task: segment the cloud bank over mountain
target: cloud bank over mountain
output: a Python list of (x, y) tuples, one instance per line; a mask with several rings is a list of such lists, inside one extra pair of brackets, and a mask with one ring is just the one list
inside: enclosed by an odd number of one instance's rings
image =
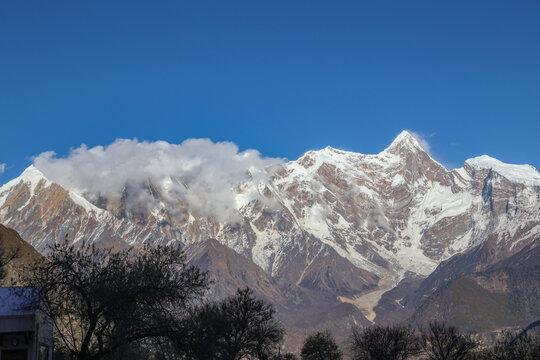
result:
[(128, 205), (134, 209), (155, 205), (151, 187), (157, 187), (163, 197), (173, 202), (183, 199), (192, 210), (204, 216), (234, 217), (236, 201), (232, 190), (241, 183), (251, 178), (263, 180), (269, 175), (264, 169), (284, 163), (280, 158), (265, 158), (256, 150), (239, 151), (238, 146), (231, 142), (219, 142), (215, 143), (208, 139), (188, 139), (179, 144), (173, 144), (163, 141), (150, 142), (133, 139), (118, 139), (110, 145), (89, 148), (85, 145), (72, 149), (67, 157), (58, 157), (56, 153), (51, 151), (42, 153), (34, 158), (34, 166), (42, 172), (48, 179), (76, 192), (85, 194), (91, 201), (103, 196), (111, 201), (119, 200), (121, 194), (129, 193)]

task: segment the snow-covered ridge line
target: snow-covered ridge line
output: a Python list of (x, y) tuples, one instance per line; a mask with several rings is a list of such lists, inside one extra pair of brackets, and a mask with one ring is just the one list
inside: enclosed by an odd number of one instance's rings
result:
[(99, 216), (102, 216), (106, 214), (107, 214), (106, 210), (101, 209), (91, 203), (82, 196), (70, 190), (68, 190), (70, 196), (73, 201), (78, 205), (85, 209), (87, 213), (94, 212)]
[(310, 150), (303, 154), (300, 158), (306, 155), (313, 154), (326, 154), (332, 157), (332, 154), (336, 154), (339, 156), (360, 156), (371, 157), (383, 155), (389, 151), (393, 149), (405, 146), (412, 150), (418, 150), (423, 151), (427, 153), (428, 150), (423, 147), (412, 133), (406, 130), (404, 130), (393, 140), (391, 144), (384, 149), (378, 153), (372, 154), (366, 154), (352, 151), (344, 150), (330, 146), (317, 150)]
[(311, 157), (316, 160), (316, 165), (320, 165), (322, 162), (329, 161), (335, 165), (339, 165), (345, 162), (361, 161), (365, 163), (370, 163), (377, 166), (386, 167), (391, 167), (400, 163), (401, 159), (399, 153), (402, 151), (413, 153), (422, 153), (428, 156), (432, 161), (448, 171), (445, 166), (431, 156), (429, 149), (429, 145), (424, 141), (419, 138), (417, 134), (404, 130), (396, 137), (388, 147), (378, 153), (371, 154), (367, 154), (339, 149), (328, 146), (319, 150), (310, 150), (303, 154), (299, 159), (289, 162), (287, 166), (296, 163), (302, 159)]
[(477, 170), (485, 169), (494, 171), (508, 179), (508, 180), (530, 186), (540, 186), (540, 174), (535, 167), (526, 164), (520, 165), (503, 163), (499, 160), (486, 155), (476, 157), (466, 160), (466, 164)]
[(42, 172), (37, 169), (34, 165), (31, 165), (23, 171), (20, 176), (6, 183), (0, 187), (0, 193), (1, 193), (17, 185), (22, 181), (24, 183), (29, 184), (32, 193), (41, 180), (45, 181), (44, 186), (49, 186), (51, 183), (44, 175)]
[[(6, 193), (7, 194), (9, 190), (22, 182), (23, 183), (28, 185), (32, 197), (35, 193), (36, 189), (39, 184), (44, 188), (51, 186), (54, 183), (47, 179), (44, 174), (33, 165), (28, 166), (20, 176), (8, 182), (0, 187), (0, 207), (5, 200), (2, 194)], [(87, 213), (93, 212), (99, 216), (104, 214), (107, 212), (99, 208), (91, 203), (78, 193), (69, 189), (64, 189), (69, 193), (70, 197), (75, 203), (83, 208)], [(23, 207), (27, 205), (26, 203)]]
[[(317, 169), (323, 162), (328, 162), (341, 167), (353, 158), (357, 158), (363, 162), (369, 162), (384, 167), (393, 165), (402, 160), (391, 152), (404, 146), (413, 151), (420, 151), (424, 152), (436, 163), (445, 168), (448, 173), (456, 171), (461, 175), (466, 177), (463, 167), (450, 170), (436, 160), (429, 154), (427, 149), (424, 149), (413, 134), (405, 130), (399, 134), (389, 146), (378, 154), (366, 154), (354, 152), (333, 148), (329, 146), (320, 150), (316, 150), (308, 151), (297, 160), (291, 161), (287, 164), (288, 167), (296, 170), (296, 173), (311, 173), (305, 171), (302, 166), (297, 165), (298, 161), (308, 156), (314, 159), (313, 169)], [(465, 164), (477, 170), (487, 169), (491, 169), (511, 181), (528, 186), (540, 186), (540, 174), (536, 168), (527, 164), (513, 164), (505, 163), (499, 160), (486, 155), (483, 155), (466, 160)]]

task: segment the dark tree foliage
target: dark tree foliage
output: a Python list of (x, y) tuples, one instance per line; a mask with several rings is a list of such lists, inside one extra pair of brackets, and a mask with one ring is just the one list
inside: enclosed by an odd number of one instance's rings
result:
[(504, 331), (499, 339), (494, 346), (481, 352), (475, 359), (490, 360), (536, 360), (540, 359), (540, 336), (533, 336), (525, 334), (517, 339), (515, 334), (508, 331)]
[(127, 346), (151, 338), (169, 337), (172, 332), (178, 333), (179, 325), (192, 306), (193, 301), (200, 300), (208, 288), (207, 276), (196, 268), (186, 265), (184, 251), (168, 247), (145, 248), (138, 251), (130, 250), (115, 251), (88, 246), (78, 248), (65, 242), (51, 246), (49, 253), (49, 261), (34, 266), (26, 272), (28, 277), (25, 282), (30, 286), (35, 286), (47, 296), (49, 305), (42, 309), (51, 316), (59, 340), (58, 349), (72, 359), (92, 359), (117, 358), (116, 353), (126, 352)]
[(307, 337), (304, 342), (301, 352), (301, 360), (341, 360), (343, 357), (342, 353), (331, 334), (327, 331), (322, 332), (318, 332)]
[(284, 353), (286, 354), (281, 354), (276, 356), (273, 360), (298, 360), (298, 358), (295, 354), (291, 353)]
[(429, 359), (434, 360), (458, 360), (467, 359), (472, 353), (472, 351), (479, 345), (471, 336), (460, 333), (456, 327), (447, 325), (440, 322), (430, 322), (426, 330), (422, 331), (422, 346)]
[(183, 353), (185, 358), (202, 360), (207, 359), (226, 360), (251, 359), (272, 359), (279, 343), (283, 339), (284, 329), (280, 322), (275, 319), (275, 311), (272, 306), (256, 298), (251, 288), (239, 289), (236, 294), (220, 302), (210, 303), (200, 307), (194, 314), (190, 322), (186, 324), (186, 332), (189, 336), (177, 340), (176, 346), (179, 353)]
[(227, 329), (227, 324), (221, 316), (220, 309), (217, 303), (210, 303), (202, 306), (195, 310), (193, 316), (189, 318), (185, 325), (185, 332), (188, 336), (175, 337), (171, 340), (176, 351), (182, 358), (191, 359), (209, 359), (213, 357), (216, 359), (223, 359), (223, 353), (224, 339)]
[(352, 333), (352, 343), (351, 350), (353, 360), (405, 360), (412, 356), (418, 355), (421, 351), (420, 340), (413, 329), (409, 327), (400, 325), (392, 326), (383, 326), (375, 325), (362, 329), (354, 327)]

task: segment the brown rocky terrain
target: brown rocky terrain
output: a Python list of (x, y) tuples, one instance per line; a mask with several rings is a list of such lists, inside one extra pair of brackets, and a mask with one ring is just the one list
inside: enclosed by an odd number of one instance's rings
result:
[(474, 272), (452, 279), (439, 288), (422, 303), (411, 318), (411, 322), (424, 323), (431, 320), (444, 320), (465, 330), (478, 331), (493, 331), (505, 328), (522, 328), (540, 317), (540, 237), (515, 254), (490, 266), (485, 270)]
[(5, 275), (0, 281), (0, 286), (14, 286), (21, 285), (19, 277), (25, 270), (26, 267), (34, 263), (44, 261), (44, 257), (31, 246), (30, 244), (23, 240), (15, 230), (6, 227), (0, 224), (0, 249), (2, 249), (5, 258), (11, 259), (4, 269)]

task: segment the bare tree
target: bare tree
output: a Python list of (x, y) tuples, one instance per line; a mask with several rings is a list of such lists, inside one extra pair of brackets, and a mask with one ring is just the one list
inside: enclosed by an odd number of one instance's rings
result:
[(425, 331), (422, 331), (422, 347), (430, 360), (462, 360), (467, 358), (478, 345), (476, 341), (469, 335), (461, 334), (457, 328), (453, 326), (447, 326), (446, 324), (439, 322), (431, 322)]
[(47, 296), (48, 304), (43, 310), (50, 315), (60, 341), (59, 348), (72, 359), (91, 360), (114, 356), (115, 352), (127, 345), (135, 343), (144, 339), (168, 336), (173, 332), (178, 332), (178, 320), (185, 316), (193, 301), (201, 299), (207, 289), (208, 282), (206, 275), (194, 267), (186, 265), (184, 253), (180, 250), (166, 247), (145, 248), (137, 252), (130, 250), (115, 251), (88, 246), (77, 248), (65, 242), (51, 246), (49, 254), (49, 261), (34, 266), (27, 273), (26, 283), (34, 287)]
[(263, 360), (272, 358), (279, 342), (283, 339), (284, 329), (280, 322), (275, 319), (275, 311), (272, 306), (256, 298), (251, 288), (239, 289), (235, 295), (221, 301), (207, 304), (199, 308), (188, 325), (186, 333), (190, 335), (177, 340), (177, 350), (189, 359), (217, 359), (222, 360), (259, 359)]
[(477, 357), (478, 359), (493, 360), (535, 360), (540, 359), (540, 336), (533, 336), (527, 333), (524, 334), (518, 337), (514, 333), (507, 331), (503, 331), (500, 338), (499, 338), (492, 348), (486, 349)]
[(304, 342), (301, 352), (301, 360), (341, 360), (344, 356), (329, 331), (325, 331), (323, 332), (318, 332), (307, 337)]
[(418, 355), (421, 351), (420, 341), (414, 330), (410, 327), (398, 325), (394, 326), (383, 326), (375, 325), (362, 329), (354, 327), (352, 331), (352, 344), (351, 349), (354, 360), (405, 360), (412, 356)]

